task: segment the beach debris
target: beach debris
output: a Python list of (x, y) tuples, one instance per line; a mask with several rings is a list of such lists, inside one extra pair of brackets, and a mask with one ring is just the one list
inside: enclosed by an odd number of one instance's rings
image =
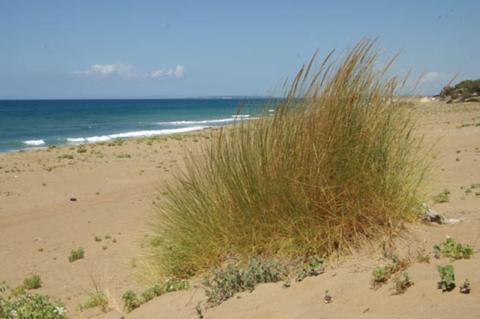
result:
[(460, 286), (460, 293), (465, 294), (469, 294), (471, 291), (470, 283), (468, 279), (465, 279), (464, 283)]
[(460, 219), (450, 218), (446, 218), (440, 214), (435, 211), (431, 209), (425, 204), (422, 205), (425, 209), (424, 215), (423, 216), (423, 220), (427, 222), (436, 223), (442, 225), (447, 225), (456, 224), (460, 222), (461, 221)]
[(77, 198), (73, 197), (70, 197), (70, 201), (74, 202), (77, 201)]
[(199, 319), (203, 319), (204, 317), (204, 310), (202, 306), (202, 304), (203, 303), (199, 302), (196, 307), (196, 312), (197, 316)]
[(329, 304), (329, 303), (333, 302), (333, 297), (330, 295), (329, 290), (326, 290), (325, 293), (325, 295), (323, 299), (325, 303), (325, 304)]

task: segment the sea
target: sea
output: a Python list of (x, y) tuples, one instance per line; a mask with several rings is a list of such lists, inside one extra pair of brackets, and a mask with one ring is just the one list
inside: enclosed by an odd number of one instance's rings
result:
[(100, 142), (118, 139), (153, 136), (195, 131), (217, 126), (225, 125), (240, 121), (253, 120), (268, 111), (272, 112), (272, 101), (261, 98), (199, 98), (197, 99), (177, 99), (79, 100), (0, 100), (0, 152), (55, 146), (70, 145)]

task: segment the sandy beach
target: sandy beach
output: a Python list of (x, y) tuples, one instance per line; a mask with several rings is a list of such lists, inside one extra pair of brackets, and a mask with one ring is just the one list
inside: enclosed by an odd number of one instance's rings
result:
[[(158, 187), (171, 180), (172, 174), (180, 170), (187, 151), (198, 152), (199, 146), (207, 140), (209, 133), (202, 131), (189, 134), (91, 144), (80, 150), (78, 145), (0, 154), (0, 278), (12, 286), (20, 285), (25, 277), (34, 273), (41, 275), (43, 286), (37, 291), (65, 301), (70, 318), (120, 318), (123, 310), (122, 293), (129, 289), (141, 290), (148, 284), (142, 280), (139, 263), (145, 253), (142, 242), (148, 240), (149, 222), (154, 211), (153, 202), (162, 202), (162, 194)], [(459, 223), (451, 225), (408, 225), (409, 235), (399, 241), (402, 253), (415, 259), (417, 251), (423, 248), (430, 252), (433, 245), (443, 240), (448, 235), (473, 247), (475, 254), (470, 260), (454, 261), (458, 282), (469, 279), (473, 289), (471, 294), (443, 293), (435, 287), (438, 276), (435, 265), (449, 263), (446, 259), (437, 260), (432, 257), (430, 263), (413, 262), (408, 270), (415, 283), (404, 295), (393, 296), (389, 284), (373, 291), (369, 285), (372, 269), (382, 261), (379, 247), (374, 245), (352, 256), (344, 257), (328, 265), (326, 273), (284, 289), (280, 283), (262, 285), (252, 293), (244, 293), (206, 312), (205, 318), (448, 318), (454, 317), (476, 318), (480, 312), (480, 255), (480, 188), (464, 192), (472, 184), (480, 183), (480, 103), (450, 104), (435, 101), (415, 99), (414, 111), (419, 122), (419, 132), (426, 135), (426, 147), (433, 146), (433, 166), (428, 191), (429, 198), (446, 189), (451, 193), (447, 203), (428, 203), (433, 209), (449, 218), (460, 219)], [(195, 308), (205, 297), (202, 289), (193, 287), (189, 290), (168, 294), (157, 298), (129, 314), (124, 318), (199, 318)], [(97, 282), (108, 297), (110, 312), (104, 315), (99, 309), (77, 310), (92, 287), (92, 281)], [(71, 250), (84, 247), (86, 258), (70, 263), (68, 259)], [(327, 288), (331, 293), (334, 303), (324, 305), (322, 298)]]

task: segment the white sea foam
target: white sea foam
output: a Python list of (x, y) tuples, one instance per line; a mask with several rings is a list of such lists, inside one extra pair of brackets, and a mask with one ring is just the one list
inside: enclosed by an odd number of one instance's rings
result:
[(98, 142), (102, 142), (114, 139), (125, 138), (146, 137), (179, 133), (189, 132), (193, 131), (200, 130), (207, 128), (209, 126), (190, 126), (192, 127), (178, 128), (173, 129), (151, 130), (135, 131), (113, 134), (100, 136), (82, 137), (71, 138), (67, 138), (67, 142), (71, 144), (94, 143)]
[(232, 117), (228, 118), (215, 119), (205, 120), (201, 120), (195, 121), (191, 120), (175, 121), (161, 122), (157, 122), (157, 124), (164, 125), (194, 125), (209, 124), (224, 123), (228, 123), (250, 119), (257, 119), (257, 117), (250, 117), (249, 113), (244, 115), (233, 115)]
[(27, 140), (23, 142), (24, 144), (32, 146), (36, 146), (45, 145), (45, 141), (43, 140)]

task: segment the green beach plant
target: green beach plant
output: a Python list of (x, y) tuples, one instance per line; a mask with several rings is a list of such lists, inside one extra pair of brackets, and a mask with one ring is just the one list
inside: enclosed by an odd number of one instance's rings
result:
[(68, 258), (69, 262), (71, 263), (77, 260), (85, 258), (84, 257), (85, 253), (83, 248), (81, 247), (79, 247), (79, 248), (71, 250), (70, 254)]
[(245, 270), (237, 263), (233, 264), (229, 264), (225, 267), (214, 270), (212, 276), (205, 278), (204, 285), (206, 288), (207, 302), (211, 305), (217, 305), (230, 298), (237, 293), (245, 291), (253, 291), (258, 284), (263, 283), (277, 282), (283, 280), (286, 269), (279, 263), (273, 260), (264, 260), (258, 257), (254, 257), (249, 260)]
[(462, 244), (458, 243), (454, 238), (448, 237), (445, 241), (439, 244), (436, 244), (433, 246), (434, 252), (436, 258), (445, 257), (453, 259), (468, 259), (472, 256), (474, 252), (472, 247), (467, 244)]
[(41, 279), (39, 275), (35, 274), (31, 275), (31, 276), (24, 279), (23, 286), (24, 288), (29, 290), (36, 289), (40, 288), (42, 285)]
[(449, 291), (453, 290), (456, 286), (455, 281), (455, 276), (454, 269), (452, 265), (440, 266), (440, 264), (437, 268), (440, 277), (440, 281), (437, 283), (438, 287), (438, 289), (442, 289), (442, 292)]
[(444, 203), (449, 202), (450, 195), (450, 191), (446, 189), (444, 191), (438, 194), (433, 197), (433, 201), (436, 203)]
[(410, 276), (407, 272), (403, 272), (400, 276), (397, 276), (394, 280), (394, 285), (393, 289), (395, 290), (395, 294), (403, 294), (407, 289), (413, 285), (413, 282)]
[(52, 299), (48, 296), (39, 294), (31, 294), (24, 291), (21, 293), (14, 293), (4, 282), (0, 282), (0, 318), (5, 319), (28, 319), (32, 318), (53, 319), (67, 319), (65, 305), (60, 300)]
[(362, 41), (336, 63), (331, 53), (317, 68), (315, 59), (301, 69), (292, 82), (285, 98), (266, 103), (266, 110), (274, 108), (275, 112), (250, 121), (240, 121), (232, 126), (215, 131), (200, 155), (192, 155), (186, 163), (186, 168), (176, 176), (175, 182), (166, 186), (166, 199), (157, 205), (153, 231), (156, 244), (151, 246), (150, 269), (154, 270), (151, 276), (186, 278), (220, 265), (233, 256), (246, 260), (253, 256), (268, 258), (276, 256), (293, 260), (313, 255), (326, 256), (333, 252), (347, 253), (364, 242), (400, 232), (402, 223), (416, 220), (421, 212), (422, 197), (419, 192), (427, 167), (420, 137), (415, 134), (413, 121), (408, 110), (394, 94), (402, 81), (396, 77), (386, 78), (390, 63), (379, 69), (373, 41)]

